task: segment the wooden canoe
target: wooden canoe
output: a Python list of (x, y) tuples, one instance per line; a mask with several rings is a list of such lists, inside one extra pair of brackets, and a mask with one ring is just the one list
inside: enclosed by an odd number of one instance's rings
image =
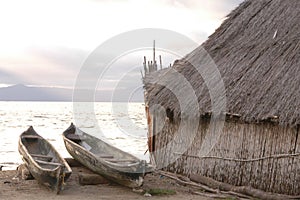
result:
[(150, 166), (144, 161), (105, 142), (100, 139), (90, 135), (86, 133), (75, 127), (76, 126), (72, 123), (70, 127), (63, 132), (63, 138), (66, 148), (73, 158), (94, 172), (99, 174), (108, 179), (119, 184), (132, 188), (140, 187), (143, 183), (145, 172), (150, 169)]
[(71, 168), (61, 155), (60, 155), (50, 143), (38, 134), (35, 131), (31, 125), (27, 130), (20, 135), (18, 145), (18, 149), (21, 156), (29, 171), (36, 180), (40, 183), (54, 190), (58, 194), (62, 190), (64, 183), (70, 176), (72, 172)]

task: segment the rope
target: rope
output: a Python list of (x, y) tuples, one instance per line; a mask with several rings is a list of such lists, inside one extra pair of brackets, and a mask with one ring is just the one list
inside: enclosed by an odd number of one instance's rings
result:
[(242, 159), (230, 158), (226, 158), (215, 156), (201, 156), (191, 155), (183, 154), (175, 152), (174, 154), (183, 156), (188, 157), (196, 158), (201, 159), (217, 159), (229, 161), (242, 162), (253, 162), (262, 160), (280, 158), (287, 158), (300, 156), (300, 151), (299, 153), (289, 154), (280, 154), (263, 157), (250, 159)]

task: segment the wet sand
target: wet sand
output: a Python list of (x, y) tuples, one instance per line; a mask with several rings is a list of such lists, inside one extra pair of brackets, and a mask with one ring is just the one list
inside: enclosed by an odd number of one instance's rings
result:
[(65, 188), (58, 196), (52, 191), (41, 185), (35, 180), (19, 180), (13, 179), (17, 172), (13, 170), (9, 171), (0, 171), (0, 199), (7, 200), (41, 200), (39, 199), (48, 200), (56, 199), (63, 200), (90, 200), (99, 199), (118, 200), (125, 199), (123, 200), (140, 199), (168, 199), (181, 200), (185, 199), (190, 200), (212, 200), (212, 198), (208, 198), (198, 195), (191, 194), (194, 190), (198, 192), (197, 189), (180, 185), (171, 179), (155, 174), (148, 174), (146, 175), (144, 184), (141, 189), (145, 191), (151, 189), (167, 189), (176, 191), (176, 194), (172, 195), (155, 196), (147, 197), (141, 192), (135, 192), (131, 189), (113, 183), (94, 185), (87, 185), (83, 186), (78, 183), (78, 173), (87, 170), (81, 167), (73, 167), (73, 173), (66, 183)]

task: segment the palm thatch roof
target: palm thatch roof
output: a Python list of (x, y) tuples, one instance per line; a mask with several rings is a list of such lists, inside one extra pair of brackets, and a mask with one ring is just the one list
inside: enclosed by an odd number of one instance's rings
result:
[[(300, 8), (300, 0), (247, 0), (229, 14), (227, 19), (223, 23), (209, 38), (206, 42), (182, 59), (175, 62), (172, 68), (176, 70), (184, 76), (192, 86), (198, 99), (201, 116), (211, 111), (211, 101), (208, 89), (201, 75), (195, 69), (188, 60), (192, 60), (196, 61), (201, 65), (204, 59), (200, 49), (204, 49), (210, 54), (217, 66), (223, 79), (226, 92), (226, 112), (231, 113), (239, 114), (242, 120), (249, 122), (254, 122), (268, 119), (275, 116), (281, 125), (290, 125), (292, 126), (300, 124)], [(166, 108), (171, 109), (177, 117), (180, 116), (180, 107), (175, 94), (161, 84), (154, 84), (152, 80), (160, 80), (167, 75), (171, 73), (171, 69), (166, 69), (147, 76), (144, 81), (146, 92), (146, 100), (150, 106), (156, 104), (160, 104)], [(170, 84), (181, 91), (180, 84), (177, 79), (169, 79)], [(190, 100), (186, 98), (188, 105)]]

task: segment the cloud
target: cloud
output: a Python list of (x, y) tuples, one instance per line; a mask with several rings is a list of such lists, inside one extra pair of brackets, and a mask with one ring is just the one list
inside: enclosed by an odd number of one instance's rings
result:
[(2, 76), (0, 76), (1, 83), (8, 83), (13, 84), (20, 83), (32, 85), (36, 85), (68, 87), (72, 87), (74, 83), (82, 65), (89, 53), (90, 52), (80, 49), (71, 48), (65, 47), (36, 47), (32, 47), (21, 57), (0, 58), (0, 71)]
[(226, 14), (238, 5), (244, 1), (245, 0), (221, 0), (223, 1), (217, 0), (209, 0), (211, 1), (203, 0), (162, 0), (164, 3), (175, 7), (188, 8), (186, 9), (196, 10), (194, 9), (200, 10), (198, 9), (206, 10), (212, 13), (222, 15)]
[(34, 56), (42, 58), (46, 62), (61, 66), (61, 67), (69, 70), (73, 70), (78, 71), (78, 70), (88, 56), (90, 52), (82, 49), (71, 48), (65, 47), (54, 47), (50, 48), (38, 47), (32, 47), (30, 51)]
[[(114, 1), (104, 0), (74, 1), (70, 0), (60, 1), (56, 0), (44, 2), (33, 0), (23, 1), (13, 0), (0, 3), (0, 22), (2, 26), (0, 40), (0, 83), (23, 83), (47, 85), (73, 86), (83, 63), (91, 51), (103, 42), (112, 37), (123, 32), (135, 29), (152, 27), (172, 30), (187, 36), (201, 44), (220, 24), (221, 20), (235, 7), (243, 0), (214, 0), (210, 1), (204, 0), (120, 0)], [(142, 67), (143, 55), (136, 55), (118, 61), (106, 74), (104, 79), (108, 88), (112, 82), (117, 81), (133, 67)], [(133, 81), (139, 81), (140, 77), (139, 70), (126, 75), (131, 81), (124, 81), (123, 86), (131, 86)], [(164, 65), (169, 65), (173, 58), (163, 55)]]
[(8, 72), (4, 70), (1, 70), (1, 65), (0, 68), (0, 77), (1, 83), (7, 84), (16, 83), (14, 82), (18, 80), (18, 77), (16, 77), (11, 73)]

